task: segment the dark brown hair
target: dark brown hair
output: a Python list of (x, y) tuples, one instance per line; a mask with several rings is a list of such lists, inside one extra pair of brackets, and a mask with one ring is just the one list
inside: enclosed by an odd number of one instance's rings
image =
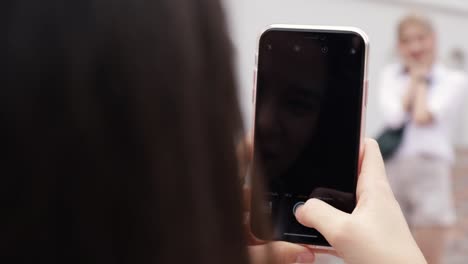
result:
[(240, 190), (235, 145), (242, 132), (231, 61), (231, 47), (227, 36), (220, 4), (214, 0), (65, 0), (5, 0), (0, 5), (0, 30), (3, 40), (0, 46), (0, 142), (1, 164), (0, 200), (2, 211), (0, 226), (0, 256), (15, 257), (16, 262), (61, 263), (246, 263), (247, 259), (241, 220)]

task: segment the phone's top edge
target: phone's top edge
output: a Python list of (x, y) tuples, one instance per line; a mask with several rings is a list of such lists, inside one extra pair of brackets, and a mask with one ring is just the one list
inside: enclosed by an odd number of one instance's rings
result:
[[(367, 66), (369, 54), (369, 38), (367, 34), (361, 29), (356, 27), (350, 26), (338, 26), (316, 25), (310, 25), (288, 24), (270, 24), (264, 28), (258, 35), (257, 40), (257, 51), (260, 46), (260, 41), (263, 34), (271, 30), (278, 29), (285, 29), (295, 31), (306, 30), (329, 31), (344, 32), (353, 33), (359, 35), (363, 40), (366, 47), (365, 54), (365, 69), (366, 67), (365, 76), (366, 81), (368, 77), (368, 72)], [(257, 67), (257, 60), (258, 54), (256, 54), (255, 67)]]
[(258, 43), (261, 36), (268, 31), (276, 29), (300, 30), (307, 30), (330, 31), (334, 31), (354, 33), (358, 35), (363, 38), (365, 44), (368, 45), (369, 41), (369, 36), (361, 29), (356, 27), (348, 26), (337, 26), (315, 25), (309, 25), (287, 24), (271, 24), (264, 28), (259, 35), (258, 39)]

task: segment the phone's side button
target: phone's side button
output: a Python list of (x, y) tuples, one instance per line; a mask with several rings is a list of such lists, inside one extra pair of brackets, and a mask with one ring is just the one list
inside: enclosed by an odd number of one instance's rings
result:
[(366, 80), (365, 83), (364, 91), (365, 95), (365, 107), (367, 107), (368, 103), (368, 80)]
[(252, 102), (254, 105), (255, 101), (255, 88), (253, 88), (252, 91)]
[(257, 71), (258, 70), (254, 69), (253, 74), (253, 81), (252, 96), (252, 103), (255, 103), (256, 87), (256, 85)]

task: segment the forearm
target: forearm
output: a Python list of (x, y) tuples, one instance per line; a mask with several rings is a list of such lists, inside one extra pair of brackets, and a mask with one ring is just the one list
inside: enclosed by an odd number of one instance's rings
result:
[(418, 125), (422, 126), (427, 125), (433, 122), (433, 117), (428, 107), (427, 84), (422, 82), (417, 86), (416, 91), (412, 113), (412, 117), (414, 122)]
[(408, 89), (406, 93), (403, 97), (402, 103), (404, 111), (408, 113), (410, 113), (412, 108), (413, 108), (413, 103), (415, 96), (415, 85), (413, 81), (411, 81), (409, 85)]
[(418, 94), (418, 89), (419, 89), (421, 85), (425, 85), (419, 76), (411, 76), (409, 82), (407, 91), (403, 97), (402, 102), (403, 108), (406, 112), (411, 114), (413, 111), (415, 107), (415, 101)]

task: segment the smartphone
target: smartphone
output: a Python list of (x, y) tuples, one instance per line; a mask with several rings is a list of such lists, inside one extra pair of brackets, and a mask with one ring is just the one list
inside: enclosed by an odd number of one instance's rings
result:
[[(362, 147), (365, 124), (365, 110), (367, 102), (367, 73), (368, 39), (365, 33), (357, 28), (341, 27), (283, 25), (271, 25), (260, 35), (256, 60), (254, 92), (254, 121), (253, 128), (254, 160), (252, 168), (252, 186), (253, 190), (252, 197), (255, 201), (261, 201), (261, 205), (256, 209), (251, 211), (251, 230), (256, 237), (263, 240), (279, 240), (325, 247), (331, 246), (317, 230), (302, 226), (294, 216), (295, 209), (310, 198), (318, 198), (345, 212), (351, 213), (356, 205), (356, 187), (359, 170), (359, 159)], [(267, 219), (271, 225), (268, 229), (261, 219)]]

